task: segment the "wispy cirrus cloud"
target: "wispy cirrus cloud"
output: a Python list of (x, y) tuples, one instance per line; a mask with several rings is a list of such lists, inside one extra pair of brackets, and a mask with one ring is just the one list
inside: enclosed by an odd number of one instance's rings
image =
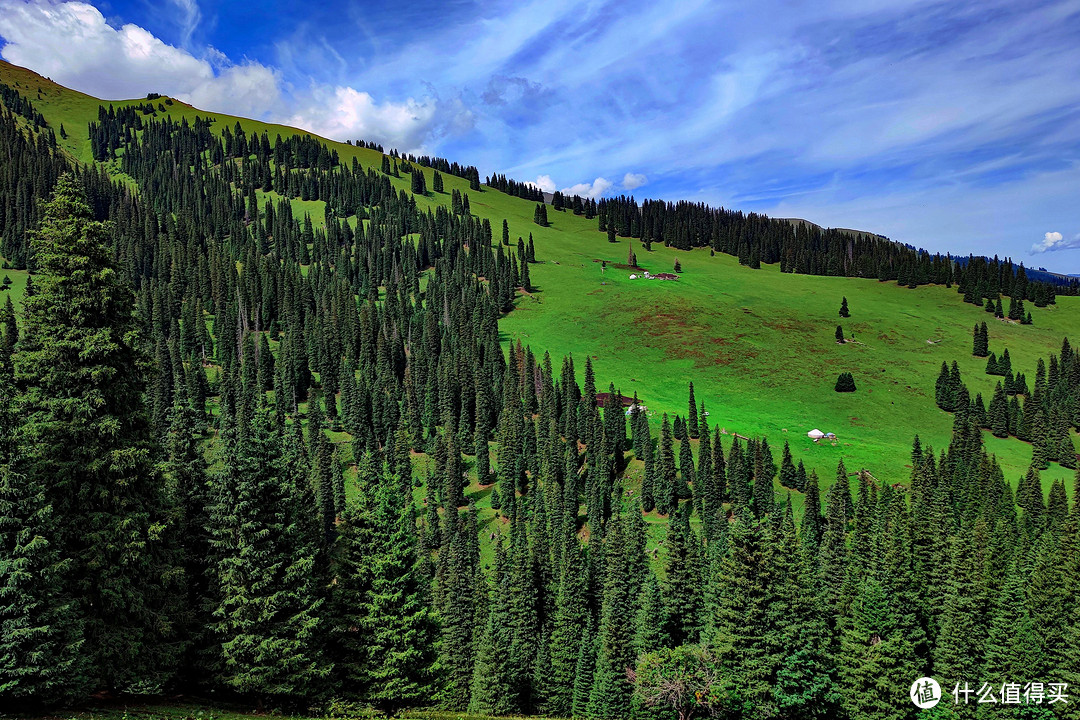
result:
[(197, 0), (169, 0), (180, 12), (181, 43), (183, 48), (190, 45), (192, 37), (199, 25), (202, 19), (201, 11)]

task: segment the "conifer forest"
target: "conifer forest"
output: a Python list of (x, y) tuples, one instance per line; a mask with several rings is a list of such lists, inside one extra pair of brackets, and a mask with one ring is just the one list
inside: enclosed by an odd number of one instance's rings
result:
[[(338, 706), (386, 716), (416, 712), (620, 720), (718, 718), (1080, 718), (1080, 482), (1074, 438), (1080, 426), (1080, 350), (1065, 337), (1033, 366), (1017, 364), (994, 334), (1003, 322), (1026, 331), (1080, 292), (1076, 281), (1054, 281), (1003, 259), (932, 254), (870, 234), (831, 230), (698, 203), (541, 193), (536, 186), (435, 157), (414, 157), (365, 141), (345, 146), (297, 131), (278, 134), (208, 113), (180, 114), (166, 97), (100, 106), (86, 125), (65, 127), (38, 108), (34, 88), (0, 84), (0, 273), (19, 278), (0, 304), (0, 713), (63, 714), (95, 698), (198, 697), (283, 713), (329, 713)], [(871, 471), (803, 453), (789, 436), (739, 435), (724, 428), (721, 398), (705, 393), (693, 368), (640, 367), (678, 386), (677, 407), (634, 394), (630, 377), (599, 377), (591, 357), (510, 338), (500, 329), (522, 303), (561, 292), (534, 279), (553, 254), (538, 232), (569, 217), (589, 223), (589, 253), (629, 240), (629, 267), (703, 264), (731, 256), (744, 273), (778, 265), (777, 294), (793, 276), (827, 276), (852, 285), (829, 302), (821, 343), (847, 349), (864, 339), (856, 283), (889, 284), (901, 304), (929, 286), (948, 288), (958, 313), (982, 313), (954, 357), (932, 356), (938, 382), (920, 388), (925, 413), (946, 413), (952, 434), (934, 447), (915, 426), (893, 428), (911, 450), (905, 466)], [(821, 369), (830, 403), (866, 393), (867, 373)], [(991, 442), (1031, 445), (1022, 478), (1003, 471)], [(941, 705), (922, 711), (908, 691), (923, 676), (940, 682)], [(533, 222), (510, 221), (474, 210), (497, 194)], [(985, 359), (994, 390), (956, 364)], [(66, 149), (60, 134), (87, 145), (83, 159)], [(993, 709), (975, 702), (981, 691), (999, 698)]]

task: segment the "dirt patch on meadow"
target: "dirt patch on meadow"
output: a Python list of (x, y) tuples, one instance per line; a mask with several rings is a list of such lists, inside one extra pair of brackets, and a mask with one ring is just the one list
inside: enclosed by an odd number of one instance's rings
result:
[[(644, 269), (639, 266), (633, 266), (623, 263), (619, 263), (608, 261), (606, 263), (606, 267), (624, 270), (630, 270), (643, 271)], [(602, 263), (606, 261), (596, 258), (591, 261), (594, 263)]]
[(726, 336), (718, 334), (728, 325), (724, 318), (689, 302), (676, 300), (668, 297), (664, 303), (645, 308), (634, 314), (632, 326), (637, 337), (648, 347), (661, 349), (667, 357), (679, 360), (691, 360), (696, 367), (726, 366), (743, 364), (757, 357), (758, 349), (741, 341), (747, 333), (736, 332)]

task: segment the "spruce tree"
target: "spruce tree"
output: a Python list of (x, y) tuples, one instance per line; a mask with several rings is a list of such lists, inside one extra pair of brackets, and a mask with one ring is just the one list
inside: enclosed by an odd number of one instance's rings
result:
[(743, 701), (755, 707), (765, 707), (770, 703), (772, 682), (783, 658), (779, 644), (771, 641), (774, 629), (769, 626), (768, 608), (775, 599), (775, 579), (766, 557), (766, 541), (764, 528), (760, 521), (739, 519), (732, 526), (730, 532), (730, 550), (721, 563), (719, 575), (722, 587), (710, 620), (709, 643), (715, 648), (726, 670), (731, 673)]
[(836, 480), (830, 488), (826, 500), (826, 509), (819, 554), (819, 579), (823, 594), (823, 601), (827, 610), (839, 615), (843, 607), (844, 595), (844, 587), (848, 561), (847, 534), (847, 513), (850, 502), (850, 491), (842, 459), (838, 467)]
[(594, 679), (597, 654), (597, 645), (595, 632), (591, 622), (586, 625), (585, 631), (582, 636), (574, 676), (572, 717), (586, 717), (590, 714), (589, 705)]
[(987, 530), (984, 521), (979, 521), (979, 529), (966, 528), (953, 540), (952, 559), (941, 623), (941, 628), (934, 654), (934, 670), (943, 676), (961, 678), (976, 676), (981, 668), (987, 629), (984, 619), (989, 610), (985, 573), (986, 536)]
[(1077, 559), (1077, 538), (1074, 530), (1061, 539), (1053, 533), (1043, 533), (1033, 548), (1033, 561), (1027, 589), (1028, 606), (1035, 629), (1035, 645), (1029, 649), (1033, 676), (1060, 676), (1065, 673), (1075, 676), (1077, 672), (1075, 662), (1080, 653), (1072, 642), (1076, 640), (1075, 620), (1071, 613), (1076, 609), (1076, 570), (1080, 564)]
[(469, 709), (473, 712), (486, 712), (496, 714), (506, 714), (514, 711), (517, 694), (512, 687), (510, 660), (512, 637), (511, 616), (506, 553), (500, 536), (496, 542), (494, 568), (489, 589), (489, 598), (486, 621), (477, 644)]
[(146, 359), (137, 347), (133, 292), (116, 269), (106, 243), (111, 227), (94, 220), (82, 190), (67, 174), (59, 179), (52, 200), (43, 205), (43, 222), (31, 241), (39, 274), (34, 296), (24, 298), (22, 331), (12, 358), (16, 388), (13, 408), (19, 423), (15, 433), (21, 453), (20, 472), (45, 490), (45, 502), (60, 525), (52, 549), (69, 565), (68, 586), (56, 589), (61, 596), (75, 599), (85, 635), (85, 650), (94, 686), (109, 688), (129, 683), (164, 680), (181, 647), (173, 634), (179, 577), (175, 539), (168, 524), (169, 509), (163, 481), (153, 461), (153, 443), (144, 401)]
[(674, 645), (696, 642), (701, 622), (702, 604), (698, 566), (700, 561), (697, 537), (690, 528), (688, 515), (689, 506), (685, 505), (682, 510), (674, 512), (668, 525), (664, 546), (666, 555), (663, 580), (660, 587), (665, 617), (663, 626), (666, 639)]
[(1004, 585), (995, 598), (991, 610), (985, 648), (985, 672), (991, 677), (1030, 677), (1034, 675), (1032, 648), (1037, 646), (1037, 631), (1030, 614), (1026, 597), (1026, 586), (1028, 579), (1028, 570), (1024, 565), (1021, 557), (1017, 556), (1005, 570)]
[(650, 436), (645, 439), (642, 459), (643, 463), (643, 473), (640, 494), (642, 508), (644, 512), (650, 512), (656, 509), (657, 487), (657, 470), (656, 453), (653, 440)]
[(462, 710), (468, 707), (474, 658), (475, 621), (482, 603), (481, 589), (476, 584), (479, 559), (474, 528), (451, 514), (447, 531), (452, 537), (449, 543), (444, 543), (440, 552), (440, 561), (444, 553), (448, 556), (441, 584), (446, 590), (440, 614), (442, 638), (439, 647), (439, 664), (443, 668), (442, 685), (440, 689), (440, 704), (451, 709)]
[(11, 389), (6, 374), (0, 372), (0, 700), (7, 709), (22, 710), (81, 699), (91, 687), (92, 675), (84, 645), (84, 621), (76, 597), (72, 595), (72, 563), (60, 554), (62, 518), (58, 517), (46, 500), (46, 487), (41, 478), (22, 473), (19, 451), (13, 442), (14, 419), (11, 412)]
[(950, 375), (948, 365), (943, 361), (941, 367), (935, 386), (935, 399), (937, 406), (943, 410), (950, 411), (953, 409), (955, 401), (950, 380)]
[(702, 479), (703, 485), (699, 494), (701, 502), (701, 518), (706, 539), (711, 542), (716, 536), (718, 526), (725, 520), (722, 516), (725, 479), (726, 462), (724, 458), (719, 426), (714, 430), (714, 434), (711, 444), (711, 456), (709, 464), (710, 473)]
[(975, 324), (973, 331), (973, 347), (972, 354), (976, 357), (987, 357), (989, 353), (988, 344), (988, 331), (985, 321), (981, 325)]
[[(695, 485), (693, 489), (693, 510), (704, 523), (705, 505), (703, 501), (706, 494), (715, 492), (714, 485), (716, 480), (712, 467), (713, 454), (711, 438), (707, 421), (702, 421), (700, 430), (701, 438), (699, 443), (698, 458), (698, 464), (695, 474)], [(709, 536), (706, 530), (705, 537)]]
[(777, 597), (768, 607), (770, 624), (779, 631), (770, 636), (771, 641), (780, 645), (783, 659), (777, 670), (771, 693), (778, 710), (785, 717), (829, 717), (836, 713), (839, 697), (833, 677), (835, 673), (830, 655), (828, 631), (816, 597), (806, 589), (811, 577), (804, 564), (802, 548), (796, 535), (789, 496), (785, 506), (782, 521), (774, 534), (767, 553), (767, 561), (776, 580)]
[(208, 629), (212, 622), (209, 606), (211, 601), (210, 579), (213, 561), (209, 533), (209, 504), (207, 465), (196, 429), (198, 414), (188, 405), (186, 388), (178, 384), (166, 439), (165, 475), (174, 497), (174, 522), (178, 536), (183, 539), (182, 561), (186, 586), (182, 630), (189, 642), (181, 669), (183, 679), (195, 683), (205, 684), (208, 679), (198, 656), (206, 652), (210, 641)]
[(505, 699), (515, 712), (523, 712), (530, 706), (533, 693), (532, 678), (538, 647), (542, 641), (539, 633), (537, 573), (529, 545), (525, 513), (535, 504), (536, 497), (520, 501), (523, 507), (511, 513), (511, 538), (506, 592), (508, 605), (510, 640), (508, 660), (508, 685)]
[(729, 452), (727, 464), (727, 478), (728, 498), (733, 506), (733, 514), (747, 519), (754, 515), (752, 504), (752, 464), (747, 452), (736, 437), (733, 441)]
[(321, 614), (323, 606), (315, 563), (318, 533), (314, 499), (305, 468), (283, 454), (281, 434), (267, 408), (260, 408), (224, 460), (224, 465), (214, 481), (214, 503), (210, 512), (211, 542), (216, 558), (214, 628), (218, 641), (218, 680), (231, 691), (279, 701), (303, 696), (332, 670), (320, 653), (322, 634)]
[(673, 438), (672, 431), (666, 412), (662, 421), (660, 437), (658, 466), (655, 475), (656, 481), (653, 488), (657, 511), (661, 514), (668, 514), (673, 511), (678, 501), (676, 470)]
[(699, 435), (699, 422), (696, 402), (694, 392), (692, 381), (689, 385), (689, 391), (687, 425), (688, 434), (691, 439), (698, 439)]
[(583, 645), (583, 638), (588, 631), (589, 621), (587, 602), (588, 585), (582, 548), (574, 535), (570, 535), (566, 541), (564, 566), (559, 580), (556, 601), (556, 610), (550, 637), (551, 689), (548, 694), (545, 711), (557, 717), (570, 717), (574, 711), (574, 693), (576, 674)]
[(679, 476), (676, 486), (676, 494), (679, 499), (688, 499), (693, 495), (690, 486), (695, 483), (695, 468), (687, 424), (680, 424), (679, 431), (679, 438), (680, 443), (679, 452)]
[[(867, 718), (905, 718), (911, 715), (911, 701), (904, 692), (897, 690), (897, 684), (906, 684), (908, 678), (918, 678), (923, 669), (907, 636), (901, 630), (897, 614), (900, 609), (894, 605), (882, 584), (873, 577), (867, 577), (860, 584), (842, 634), (838, 659), (842, 691), (842, 702), (850, 717)], [(890, 678), (889, 682), (882, 682), (882, 678)], [(895, 682), (891, 678), (905, 678)]]
[(822, 537), (824, 522), (821, 511), (819, 483), (816, 471), (811, 471), (807, 481), (805, 494), (804, 511), (801, 529), (801, 542), (804, 549), (816, 560), (816, 554)]
[(355, 570), (362, 575), (361, 583), (367, 588), (355, 610), (357, 624), (363, 637), (363, 657), (366, 668), (363, 699), (384, 712), (395, 713), (402, 708), (426, 704), (432, 693), (435, 627), (428, 605), (426, 586), (418, 570), (416, 522), (411, 497), (403, 493), (400, 483), (390, 476), (385, 467), (381, 477), (376, 477), (377, 485), (360, 494), (362, 501), (357, 513), (368, 516), (374, 527), (362, 552), (363, 565)]
[(645, 582), (642, 587), (637, 602), (637, 607), (635, 643), (639, 653), (653, 652), (671, 643), (664, 633), (665, 611), (663, 593), (655, 573), (650, 569), (647, 573)]
[[(755, 461), (755, 470), (753, 475), (752, 492), (754, 510), (758, 517), (773, 516), (775, 509), (775, 491), (773, 483), (773, 478), (775, 470), (775, 465), (768, 465)], [(766, 440), (762, 439), (755, 449), (755, 455), (761, 456), (763, 447), (767, 448)], [(774, 516), (774, 520), (778, 519)]]
[(789, 443), (785, 441), (782, 455), (779, 478), (780, 483), (782, 486), (790, 489), (801, 490), (797, 482), (797, 472), (792, 457)]
[(997, 437), (1008, 437), (1009, 433), (1008, 410), (1008, 402), (1000, 382), (997, 383), (987, 412), (989, 424), (992, 433)]
[(0, 321), (3, 325), (3, 332), (0, 336), (0, 368), (8, 368), (11, 356), (14, 351), (18, 337), (18, 323), (10, 294), (5, 299), (5, 305), (0, 317)]
[(1029, 405), (1032, 409), (1032, 421), (1030, 431), (1030, 436), (1032, 444), (1032, 453), (1031, 466), (1039, 470), (1047, 470), (1052, 452), (1050, 430), (1045, 411), (1040, 407), (1036, 407), (1037, 402), (1033, 400), (1024, 404), (1026, 410)]
[[(633, 601), (636, 595), (640, 578), (634, 576), (634, 570), (642, 560), (635, 556), (640, 540), (634, 537), (634, 522), (623, 515), (613, 517), (605, 539), (604, 557), (605, 565), (600, 623), (597, 633), (597, 649), (595, 669), (588, 707), (588, 715), (606, 720), (620, 720), (627, 717), (631, 706), (631, 687), (626, 681), (625, 672), (635, 661)], [(641, 512), (630, 511), (640, 519)]]

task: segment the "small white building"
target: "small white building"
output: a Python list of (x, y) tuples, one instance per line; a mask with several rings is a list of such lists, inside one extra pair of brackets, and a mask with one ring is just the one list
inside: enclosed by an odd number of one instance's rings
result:
[(815, 428), (807, 433), (808, 437), (816, 442), (817, 441), (825, 437), (825, 433)]

